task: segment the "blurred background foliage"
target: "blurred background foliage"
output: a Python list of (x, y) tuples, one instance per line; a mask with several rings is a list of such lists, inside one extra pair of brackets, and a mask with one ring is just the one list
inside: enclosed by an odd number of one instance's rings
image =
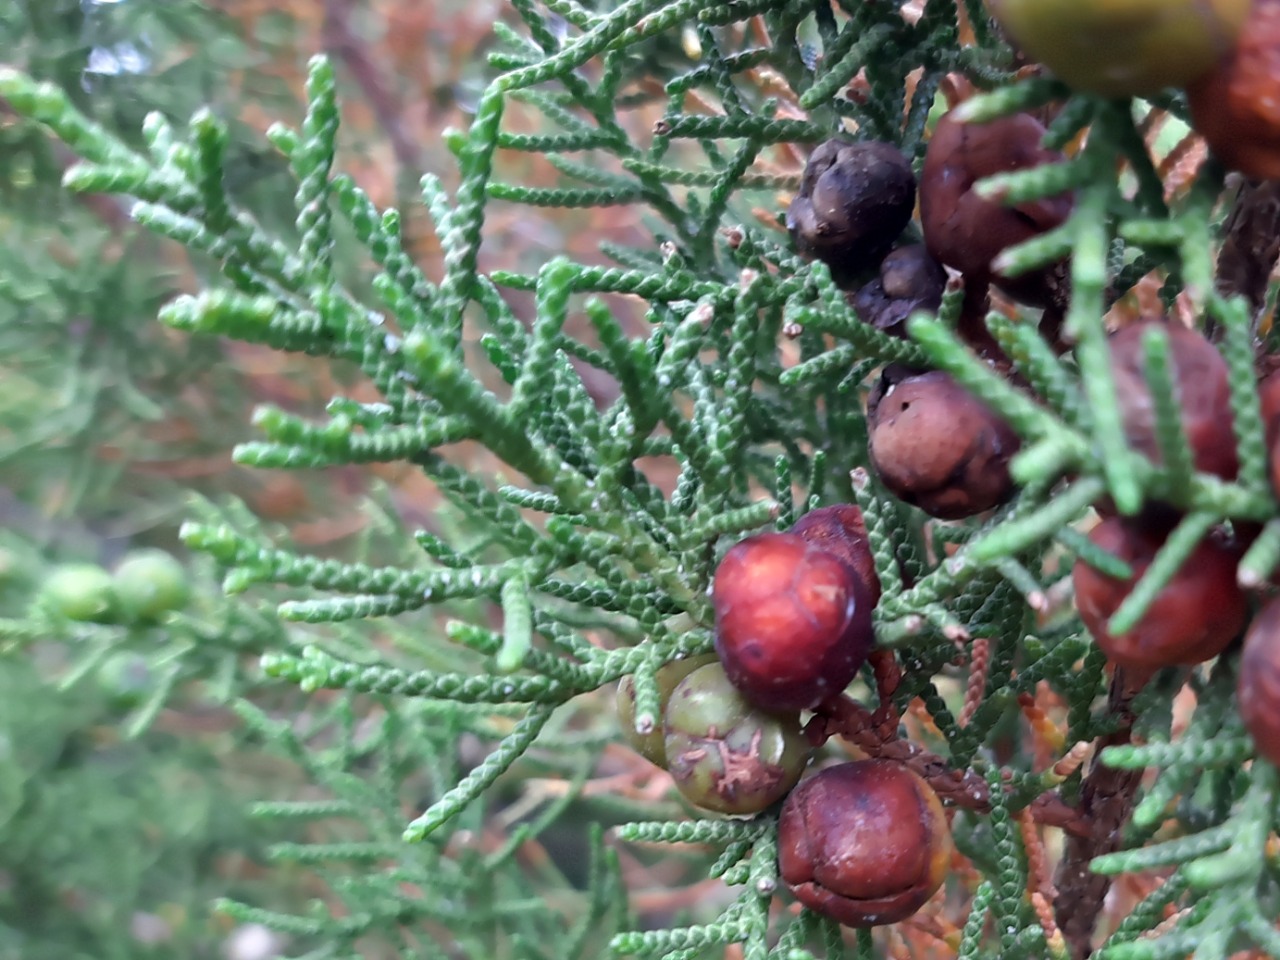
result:
[[(240, 344), (181, 335), (154, 322), (159, 305), (211, 278), (212, 266), (135, 227), (117, 199), (66, 194), (59, 181), (74, 158), (0, 102), (0, 960), (311, 956), (358, 949), (363, 956), (408, 956), (406, 943), (365, 941), (355, 929), (347, 945), (309, 942), (304, 921), (292, 939), (210, 908), (216, 897), (301, 915), (313, 901), (334, 904), (342, 879), (322, 878), (298, 853), (300, 841), (369, 842), (395, 837), (430, 785), (414, 782), (415, 754), (457, 751), (450, 763), (475, 763), (483, 750), (426, 712), (396, 721), (406, 728), (360, 747), (358, 730), (383, 729), (388, 719), (374, 698), (332, 703), (257, 684), (256, 652), (283, 641), (269, 604), (224, 595), (216, 568), (181, 554), (176, 528), (194, 513), (244, 526), (268, 524), (275, 538), (318, 554), (389, 564), (405, 560), (406, 529), (466, 530), (466, 518), (449, 513), (425, 479), (400, 464), (309, 472), (248, 471), (231, 463), (232, 446), (250, 437), (252, 408), (261, 402), (312, 415), (335, 393), (373, 400), (357, 373)], [(274, 232), (292, 232), (292, 186), (285, 163), (263, 136), (271, 122), (300, 120), (307, 59), (325, 49), (338, 64), (343, 121), (340, 164), (380, 206), (401, 206), (407, 247), (434, 280), (440, 257), (416, 193), (422, 172), (455, 177), (439, 131), (464, 124), (482, 85), (483, 53), (504, 6), (496, 0), (14, 0), (0, 5), (0, 61), (61, 85), (85, 113), (133, 144), (146, 114), (157, 110), (179, 127), (206, 104), (231, 126), (228, 188)], [(193, 600), (166, 624), (74, 622), (41, 605), (52, 570), (75, 562), (111, 567), (140, 545), (174, 551), (188, 568)], [(598, 241), (632, 242), (644, 234), (626, 207), (533, 220), (526, 209), (508, 214), (511, 244), (486, 251), (490, 268), (528, 269), (557, 252), (599, 263)], [(252, 800), (311, 800), (332, 813), (350, 768), (367, 772), (376, 746), (379, 770), (397, 784), (388, 807), (362, 821), (252, 815)], [(541, 887), (581, 888), (603, 862), (595, 848), (569, 850), (567, 875), (553, 861), (516, 863), (517, 877), (534, 871)], [(491, 918), (448, 933), (468, 955), (495, 955)], [(535, 155), (513, 155), (506, 180), (555, 184), (558, 173)], [(429, 885), (440, 861), (424, 849), (385, 882)], [(311, 769), (297, 745), (347, 736), (340, 758)], [(527, 913), (502, 921), (527, 943), (548, 942), (546, 921)], [(434, 625), (409, 621), (376, 641), (418, 645)], [(506, 824), (525, 818), (542, 801), (499, 790), (494, 804), (512, 804)], [(463, 875), (450, 879), (462, 907), (493, 901), (494, 889), (470, 890)], [(336, 263), (354, 285), (366, 267), (353, 247), (339, 247)], [(530, 772), (551, 782), (583, 772), (549, 768)], [(483, 839), (488, 815), (481, 809), (467, 827)], [(656, 893), (649, 907), (661, 913), (674, 907)], [(614, 820), (635, 812), (615, 798)], [(487, 852), (502, 853), (500, 826)], [(584, 929), (578, 949), (598, 947)]]

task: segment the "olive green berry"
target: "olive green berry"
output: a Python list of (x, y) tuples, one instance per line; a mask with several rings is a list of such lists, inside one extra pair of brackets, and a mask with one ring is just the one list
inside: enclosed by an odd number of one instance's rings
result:
[(662, 717), (672, 692), (678, 683), (695, 670), (716, 660), (713, 653), (668, 662), (657, 670), (655, 677), (659, 695), (659, 715), (652, 719), (652, 725), (647, 733), (641, 733), (637, 728), (634, 676), (628, 675), (621, 680), (618, 687), (616, 706), (621, 729), (629, 744), (644, 757), (660, 767), (667, 768)]
[(178, 559), (163, 550), (147, 548), (131, 552), (123, 559), (114, 572), (113, 582), (122, 612), (131, 619), (144, 621), (161, 619), (168, 612), (182, 608), (190, 600), (190, 586), (186, 570)]
[(48, 610), (67, 619), (84, 622), (110, 623), (115, 619), (118, 606), (112, 578), (106, 570), (96, 564), (74, 563), (57, 567), (48, 575), (41, 592), (41, 599)]
[(810, 750), (800, 725), (798, 712), (768, 713), (752, 706), (729, 680), (721, 664), (713, 663), (691, 672), (673, 690), (665, 712), (664, 725), (667, 766), (679, 791), (693, 804), (719, 812), (740, 815), (757, 813), (783, 798), (799, 780), (807, 764)]

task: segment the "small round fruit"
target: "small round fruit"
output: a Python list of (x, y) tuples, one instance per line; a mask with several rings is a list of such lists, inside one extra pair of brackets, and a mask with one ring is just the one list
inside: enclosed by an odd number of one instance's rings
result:
[(787, 211), (787, 227), (799, 251), (829, 264), (838, 281), (875, 263), (889, 249), (910, 220), (915, 202), (915, 179), (909, 160), (892, 144), (874, 141), (850, 143), (832, 139), (819, 146), (810, 156), (803, 174), (800, 189)]
[(40, 595), (47, 608), (57, 614), (73, 621), (105, 623), (112, 622), (117, 612), (117, 600), (111, 575), (100, 566), (86, 563), (75, 563), (57, 567), (48, 575)]
[(751, 702), (766, 710), (795, 710), (812, 708), (843, 691), (866, 659), (874, 640), (869, 589), (860, 577), (838, 557), (794, 533), (766, 533), (744, 539), (729, 550), (718, 567), (713, 584), (717, 652), (731, 681)]
[(942, 885), (952, 856), (952, 840), (941, 803), (933, 789), (906, 766), (886, 759), (844, 763), (821, 771), (794, 790), (784, 804), (777, 829), (780, 876), (801, 903), (835, 921), (853, 927), (868, 927), (898, 922), (918, 911)]
[(158, 620), (168, 612), (182, 608), (190, 600), (190, 586), (186, 570), (179, 560), (167, 552), (157, 549), (140, 549), (127, 554), (114, 571), (113, 582), (122, 613), (135, 620)]
[(782, 798), (799, 780), (807, 764), (810, 748), (800, 726), (798, 713), (770, 713), (754, 708), (730, 681), (720, 664), (710, 664), (695, 670), (674, 687), (664, 715), (664, 748), (669, 770), (678, 789), (693, 804), (723, 813), (741, 815), (759, 812)]
[(696, 669), (716, 661), (713, 653), (668, 662), (657, 670), (655, 677), (659, 695), (659, 713), (650, 732), (642, 734), (636, 728), (634, 676), (628, 675), (620, 681), (617, 692), (616, 707), (622, 732), (632, 747), (648, 760), (660, 767), (666, 767), (662, 718), (672, 691), (677, 684)]
[(859, 577), (868, 589), (868, 601), (873, 608), (880, 598), (881, 589), (869, 543), (864, 519), (859, 508), (851, 504), (837, 504), (810, 511), (793, 524), (790, 532), (831, 553)]
[(861, 287), (851, 298), (852, 305), (861, 320), (892, 336), (907, 339), (906, 320), (916, 312), (937, 313), (946, 285), (945, 271), (929, 254), (923, 244), (914, 244), (891, 251), (881, 263), (878, 277)]
[(1240, 713), (1258, 752), (1273, 764), (1280, 766), (1280, 599), (1273, 599), (1256, 614), (1246, 634), (1238, 672), (1237, 696)]
[(1007, 464), (1021, 443), (1008, 424), (946, 373), (939, 371), (916, 372), (899, 365), (888, 366), (868, 401), (869, 457), (884, 485), (899, 498), (940, 519), (957, 519), (971, 516), (1004, 502), (1014, 490)]
[(1120, 666), (1138, 669), (1156, 669), (1168, 666), (1197, 664), (1220, 654), (1245, 625), (1248, 603), (1236, 580), (1238, 554), (1211, 536), (1202, 541), (1156, 598), (1133, 629), (1116, 637), (1108, 632), (1107, 624), (1151, 563), (1164, 540), (1164, 530), (1112, 516), (1099, 523), (1088, 535), (1091, 543), (1129, 564), (1134, 576), (1126, 580), (1113, 578), (1078, 559), (1073, 570), (1076, 604), (1081, 619), (1109, 660)]
[(1040, 146), (1046, 128), (1030, 115), (1020, 113), (983, 124), (960, 124), (949, 113), (940, 120), (929, 142), (920, 182), (920, 215), (925, 243), (931, 256), (964, 275), (967, 289), (992, 282), (1014, 299), (1035, 307), (1062, 307), (1066, 302), (1069, 285), (1066, 261), (1011, 278), (992, 274), (992, 261), (1006, 249), (1062, 225), (1071, 213), (1074, 199), (1068, 194), (1010, 205), (980, 196), (973, 188), (978, 181), (990, 176), (1065, 160), (1064, 154)]
[(1198, 332), (1177, 324), (1166, 324), (1162, 319), (1146, 319), (1125, 327), (1109, 338), (1111, 365), (1126, 436), (1130, 445), (1158, 464), (1162, 461), (1155, 425), (1155, 415), (1151, 392), (1145, 377), (1143, 338), (1146, 331), (1158, 325), (1167, 331), (1172, 369), (1178, 388), (1183, 428), (1190, 444), (1196, 469), (1232, 480), (1238, 472), (1237, 446), (1233, 430), (1233, 417), (1230, 402), (1230, 377), (1227, 365), (1215, 347)]
[[(1193, 127), (1205, 138), (1216, 157), (1228, 167), (1256, 179), (1280, 179), (1280, 0), (1255, 0), (1243, 30), (1227, 57), (1186, 87)], [(1240, 6), (1249, 7), (1243, 0), (1235, 0)]]
[(1260, 402), (1260, 412), (1263, 424), (1268, 440), (1276, 433), (1280, 433), (1280, 370), (1271, 373), (1260, 381), (1258, 385), (1258, 390)]
[(1167, 87), (1185, 85), (1211, 68), (1229, 49), (1244, 24), (1251, 0), (986, 0), (991, 13), (1021, 49), (1074, 88), (1110, 97), (1149, 96)]
[(1269, 471), (1273, 489), (1280, 498), (1280, 371), (1271, 374), (1261, 381), (1258, 386), (1261, 414), (1267, 448), (1269, 452)]

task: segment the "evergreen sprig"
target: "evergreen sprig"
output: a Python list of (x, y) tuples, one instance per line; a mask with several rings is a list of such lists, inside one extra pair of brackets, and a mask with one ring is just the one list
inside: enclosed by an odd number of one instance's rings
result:
[[(1027, 896), (1040, 852), (1015, 819), (1042, 800), (1071, 809), (1082, 779), (1006, 747), (1022, 713), (1065, 765), (1065, 745), (1129, 731), (1106, 707), (1104, 659), (1073, 618), (1050, 619), (1067, 560), (1116, 576), (1133, 572), (1087, 541), (1078, 523), (1104, 496), (1130, 518), (1156, 500), (1185, 514), (1108, 625), (1117, 634), (1134, 627), (1204, 536), (1221, 523), (1267, 525), (1239, 566), (1241, 583), (1260, 585), (1280, 561), (1246, 304), (1212, 286), (1220, 170), (1209, 164), (1187, 195), (1169, 200), (1127, 105), (1071, 93), (1054, 79), (1014, 77), (1015, 61), (975, 0), (962, 6), (978, 46), (960, 46), (960, 6), (931, 0), (914, 23), (891, 4), (814, 6), (806, 0), (631, 0), (594, 11), (572, 0), (514, 3), (524, 34), (505, 24), (469, 128), (444, 136), (462, 176), (452, 195), (431, 175), (420, 186), (444, 255), (438, 286), (406, 250), (398, 210), (380, 210), (349, 178), (333, 173), (339, 112), (331, 63), (312, 61), (302, 128), (269, 133), (295, 177), (293, 233), (272, 235), (226, 190), (226, 131), (211, 113), (197, 113), (184, 133), (154, 116), (141, 151), (86, 118), (60, 89), (3, 69), (0, 95), (84, 157), (65, 185), (132, 196), (137, 221), (218, 261), (224, 285), (175, 300), (160, 315), (169, 326), (352, 363), (382, 395), (374, 405), (336, 397), (321, 422), (263, 406), (254, 420), (264, 439), (236, 448), (240, 464), (291, 470), (399, 460), (415, 465), (483, 535), (478, 546), (432, 530), (418, 532), (412, 555), (376, 563), (313, 557), (213, 517), (186, 525), (182, 539), (224, 568), (229, 593), (268, 583), (295, 591), (276, 611), (297, 630), (253, 649), (269, 677), (328, 692), (321, 743), (245, 704), (241, 718), (325, 785), (333, 799), (259, 808), (264, 817), (367, 817), (368, 835), (274, 847), (274, 856), (326, 869), (352, 863), (344, 915), (292, 916), (228, 902), (227, 913), (350, 951), (369, 933), (441, 922), (481, 957), (493, 925), (529, 955), (582, 956), (594, 939), (620, 954), (689, 958), (734, 943), (751, 959), (845, 954), (839, 929), (807, 912), (782, 920), (769, 911), (778, 889), (776, 821), (650, 819), (618, 828), (621, 841), (720, 846), (707, 871), (741, 892), (670, 927), (640, 930), (622, 907), (617, 857), (594, 832), (584, 910), (566, 939), (547, 934), (546, 913), (506, 901), (515, 852), (580, 802), (602, 738), (582, 704), (608, 683), (633, 675), (637, 732), (660, 722), (659, 667), (711, 647), (715, 621), (707, 594), (717, 559), (731, 542), (838, 499), (860, 504), (883, 593), (875, 614), (879, 644), (906, 672), (897, 688), (880, 690), (887, 754), (902, 712), (923, 703), (936, 778), (971, 777), (949, 800), (980, 811), (985, 847), (971, 857), (984, 874), (955, 942), (961, 957), (1059, 955), (1061, 943)], [(863, 323), (824, 263), (802, 263), (753, 209), (798, 177), (780, 145), (817, 143), (835, 134), (889, 138), (920, 159), (943, 76), (958, 71), (984, 91), (959, 109), (972, 122), (1061, 102), (1046, 141), (1061, 145), (1087, 127), (1085, 146), (1065, 161), (992, 177), (977, 190), (1010, 205), (1075, 191), (1075, 210), (1063, 225), (1004, 253), (994, 267), (1009, 277), (1070, 258), (1069, 358), (1039, 334), (1031, 316), (984, 321), (1023, 379), (1016, 383), (966, 346), (955, 327), (964, 291), (954, 283), (937, 314), (912, 317), (906, 341)], [(1266, 839), (1275, 824), (1276, 778), (1231, 718), (1229, 656), (1203, 684), (1187, 730), (1173, 741), (1172, 693), (1157, 683), (1130, 705), (1149, 742), (1107, 748), (1097, 768), (1160, 768), (1131, 821), (1131, 847), (1092, 859), (1100, 875), (1175, 866), (1178, 871), (1107, 940), (1107, 957), (1221, 956), (1240, 939), (1273, 948)], [(942, 369), (1005, 419), (1021, 438), (1014, 500), (981, 522), (933, 527), (884, 492), (868, 473), (864, 395), (875, 370), (889, 362)], [(1106, 308), (1153, 268), (1222, 328), (1241, 471), (1230, 482), (1197, 471), (1181, 421), (1169, 342), (1157, 332), (1143, 339), (1143, 369), (1152, 394), (1159, 463), (1136, 454), (1126, 439), (1107, 343)], [(480, 269), (492, 201), (563, 210), (640, 204), (655, 215), (650, 245), (603, 248), (616, 267), (554, 257), (534, 272)], [(508, 781), (549, 767), (569, 789), (494, 851), (450, 850)], [(564, 183), (533, 186), (496, 177), (502, 150), (546, 154)], [(368, 288), (345, 285), (333, 258), (338, 217), (374, 265)], [(501, 463), (496, 477), (473, 470), (451, 447), (476, 442)], [(408, 825), (399, 795), (417, 761), (429, 775)], [(621, 114), (649, 96), (664, 110), (643, 136)], [(464, 772), (453, 749), (462, 732), (494, 745)], [(356, 704), (370, 697), (385, 711), (369, 739), (357, 737)], [(512, 102), (542, 117), (534, 134), (505, 129)], [(1146, 937), (1167, 905), (1183, 903), (1187, 912), (1162, 938)], [(662, 45), (680, 27), (700, 50), (696, 65)], [(531, 291), (532, 319), (523, 323), (506, 296)], [(410, 636), (407, 623), (453, 645), (448, 654)], [(630, 89), (635, 59), (662, 83)], [(969, 663), (968, 687), (957, 684), (951, 662)], [(871, 955), (870, 935), (856, 936), (857, 956)], [(644, 302), (643, 322), (619, 303)], [(425, 610), (454, 617), (442, 631)], [(1040, 695), (1064, 716), (1048, 721)]]

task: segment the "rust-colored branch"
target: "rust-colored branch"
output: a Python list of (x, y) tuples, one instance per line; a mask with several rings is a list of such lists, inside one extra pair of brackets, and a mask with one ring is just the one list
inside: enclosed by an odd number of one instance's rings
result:
[(1089, 864), (1095, 857), (1120, 849), (1122, 829), (1132, 812), (1136, 793), (1142, 778), (1142, 771), (1111, 768), (1096, 760), (1104, 747), (1129, 743), (1134, 719), (1130, 704), (1141, 683), (1138, 679), (1117, 668), (1109, 692), (1109, 712), (1120, 721), (1118, 729), (1098, 740), (1094, 763), (1082, 786), (1080, 812), (1088, 830), (1068, 835), (1056, 879), (1058, 891), (1055, 906), (1058, 924), (1074, 959), (1081, 960), (1091, 954), (1094, 929), (1112, 881), (1110, 877), (1093, 873)]
[[(822, 704), (807, 730), (816, 743), (835, 735), (844, 738), (870, 757), (894, 760), (904, 764), (929, 783), (945, 803), (980, 812), (990, 812), (990, 788), (984, 778), (971, 771), (954, 769), (941, 757), (897, 735), (896, 712), (892, 717), (873, 712), (844, 695)], [(1051, 792), (1035, 799), (1029, 808), (1032, 818), (1042, 824), (1059, 827), (1070, 833), (1088, 835), (1089, 827), (1081, 818), (1080, 813)]]
[(363, 93), (388, 139), (402, 170), (417, 175), (425, 169), (422, 153), (407, 133), (403, 120), (403, 110), (370, 53), (366, 45), (354, 31), (350, 22), (352, 0), (325, 0), (322, 36), (325, 49), (345, 66)]
[(984, 696), (989, 677), (990, 665), (991, 643), (989, 639), (980, 637), (974, 640), (970, 648), (970, 669), (965, 691), (962, 709), (957, 721), (962, 728), (968, 725), (980, 706)]
[(1280, 255), (1280, 181), (1242, 181), (1233, 208), (1224, 225), (1224, 235), (1217, 266), (1217, 290), (1225, 296), (1243, 295), (1248, 302), (1256, 325), (1265, 304), (1270, 277)]

